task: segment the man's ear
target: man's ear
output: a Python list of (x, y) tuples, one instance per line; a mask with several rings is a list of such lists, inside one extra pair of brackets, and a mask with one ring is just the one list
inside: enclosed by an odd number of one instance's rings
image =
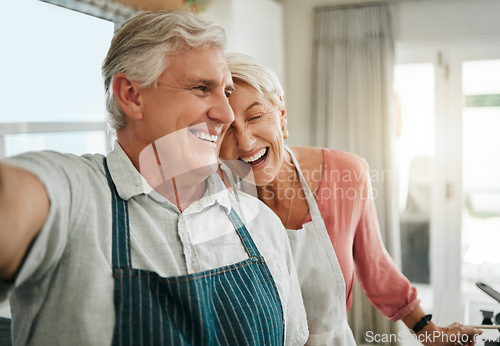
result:
[(141, 120), (143, 116), (142, 111), (140, 96), (140, 90), (138, 82), (129, 80), (125, 73), (120, 72), (116, 75), (113, 80), (113, 92), (115, 97), (124, 113), (130, 118), (134, 120)]

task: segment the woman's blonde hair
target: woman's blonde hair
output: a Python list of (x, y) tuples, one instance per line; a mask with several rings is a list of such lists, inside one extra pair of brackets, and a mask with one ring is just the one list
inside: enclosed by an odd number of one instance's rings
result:
[(226, 57), (229, 69), (232, 75), (233, 81), (235, 83), (239, 81), (246, 83), (253, 87), (266, 96), (275, 104), (284, 106), (284, 91), (276, 74), (268, 67), (262, 64), (252, 57), (248, 55), (240, 53), (227, 53)]

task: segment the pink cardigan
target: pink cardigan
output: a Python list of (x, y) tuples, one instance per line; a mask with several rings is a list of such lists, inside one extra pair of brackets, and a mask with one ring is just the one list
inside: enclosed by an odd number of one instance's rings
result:
[[(371, 184), (367, 162), (355, 155), (335, 150), (323, 149), (324, 165), (320, 186), (316, 198), (320, 212), (324, 220), (342, 270), (346, 284), (347, 312), (352, 307), (352, 290), (355, 266), (358, 280), (362, 288), (373, 305), (392, 321), (400, 320), (406, 316), (419, 305), (420, 301), (417, 297), (416, 289), (412, 287), (409, 281), (398, 269), (384, 247), (380, 234), (377, 215), (372, 197)], [(317, 177), (311, 175), (311, 179), (319, 179), (319, 172), (315, 172)], [(303, 223), (311, 221), (309, 214)]]

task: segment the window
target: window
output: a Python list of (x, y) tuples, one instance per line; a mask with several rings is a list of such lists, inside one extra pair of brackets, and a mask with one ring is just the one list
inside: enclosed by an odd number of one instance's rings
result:
[(397, 143), (397, 156), (399, 179), (399, 194), (401, 257), (402, 271), (417, 288), (425, 311), (432, 311), (433, 305), (433, 299), (430, 286), (430, 248), (431, 200), (433, 180), (432, 164), (435, 152), (435, 67), (431, 62), (400, 64), (396, 65), (394, 71), (394, 87), (396, 106), (399, 127)]
[(462, 276), (463, 284), (473, 288), (476, 281), (500, 283), (500, 258), (498, 254), (498, 247), (500, 240), (500, 141), (499, 135), (500, 127), (500, 60), (479, 60), (477, 61), (465, 61), (462, 65), (462, 88), (465, 101), (465, 106), (463, 110), (462, 165), (463, 178), (462, 183), (465, 201), (462, 219)]
[[(401, 240), (404, 248), (405, 224), (407, 230), (416, 229), (415, 223), (424, 221), (421, 216), (416, 217), (416, 207), (427, 206), (429, 221), (430, 284), (426, 290), (418, 289), (425, 309), (435, 314), (437, 323), (446, 325), (455, 320), (474, 321), (469, 324), (481, 323), (481, 312), (487, 306), (476, 303), (490, 299), (474, 285), (479, 280), (498, 290), (500, 283), (500, 262), (497, 250), (500, 239), (500, 138), (500, 53), (498, 40), (479, 40), (400, 47), (398, 62), (395, 72), (395, 92), (400, 94), (402, 120), (411, 131), (405, 133), (403, 125), (399, 145), (401, 184)], [(409, 161), (417, 155), (432, 157), (432, 170), (415, 181), (418, 188), (411, 192), (412, 172), (408, 173)], [(419, 236), (412, 238), (415, 244), (423, 239), (423, 226), (419, 231)], [(431, 183), (431, 190), (422, 187), (424, 182)], [(408, 144), (407, 140), (413, 141), (414, 147)], [(409, 113), (413, 119), (404, 118)], [(405, 254), (403, 253), (403, 272)], [(422, 261), (419, 267), (426, 263)]]
[(3, 52), (0, 56), (0, 72), (2, 79), (0, 90), (2, 97), (2, 109), (0, 113), (0, 157), (8, 156), (29, 150), (49, 149), (80, 154), (87, 152), (107, 152), (110, 143), (106, 134), (106, 114), (104, 102), (104, 91), (101, 73), (101, 65), (109, 46), (114, 30), (114, 23), (36, 0), (16, 0), (2, 3), (3, 18), (0, 22), (0, 32)]

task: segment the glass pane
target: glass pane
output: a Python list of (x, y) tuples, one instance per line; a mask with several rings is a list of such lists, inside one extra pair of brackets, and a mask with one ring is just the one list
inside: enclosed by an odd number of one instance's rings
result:
[(400, 112), (396, 112), (400, 125), (398, 140), (400, 192), (399, 194), (400, 210), (404, 211), (407, 207), (408, 192), (411, 166), (415, 159), (421, 157), (432, 157), (434, 153), (435, 99), (435, 87), (434, 68), (433, 64), (427, 63), (415, 64), (396, 65), (394, 73), (394, 89), (396, 96), (396, 108)]
[(109, 46), (114, 29), (114, 23), (35, 0), (3, 1), (0, 13), (0, 41), (2, 53), (0, 57), (0, 74), (2, 78), (0, 85), (0, 94), (2, 98), (2, 110), (0, 114), (0, 122), (55, 121), (105, 121), (103, 81), (101, 75), (101, 65)]
[(463, 62), (463, 92), (466, 107), (463, 111), (463, 168), (462, 172), (464, 197), (464, 207), (462, 221), (462, 288), (469, 298), (472, 294), (479, 299), (488, 297), (475, 287), (475, 282), (480, 281), (493, 285), (500, 284), (500, 257), (498, 253), (500, 241), (500, 105), (496, 101), (500, 95), (500, 60)]
[(430, 224), (431, 192), (433, 176), (432, 161), (434, 154), (435, 100), (435, 73), (433, 64), (428, 63), (412, 64), (396, 65), (394, 73), (394, 87), (396, 102), (396, 113), (399, 125), (397, 148), (399, 179), (400, 221), (402, 260), (402, 272), (414, 283), (419, 283), (419, 294), (422, 299), (422, 303), (427, 311), (432, 309), (432, 293), (428, 285), (430, 281), (430, 266), (429, 262), (430, 240)]
[(462, 78), (463, 83), (462, 86), (463, 94), (467, 96), (470, 95), (484, 95), (499, 94), (500, 90), (500, 64), (498, 60), (484, 60), (480, 61), (469, 61), (463, 63)]
[(106, 154), (106, 131), (86, 131), (84, 132), (45, 133), (37, 134), (14, 134), (5, 136), (5, 146), (6, 156), (11, 156), (28, 151), (49, 150), (80, 155), (86, 153), (99, 153)]

